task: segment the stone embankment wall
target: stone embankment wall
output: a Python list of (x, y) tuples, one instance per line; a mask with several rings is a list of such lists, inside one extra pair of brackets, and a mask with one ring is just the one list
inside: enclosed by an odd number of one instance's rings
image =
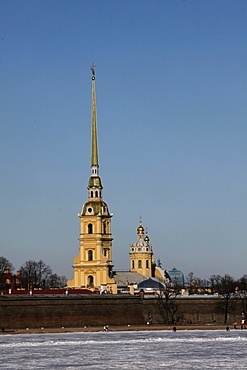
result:
[[(206, 324), (224, 324), (226, 300), (222, 298), (215, 297), (205, 298), (196, 298), (184, 297), (182, 298), (178, 298), (167, 304), (170, 305), (170, 312), (175, 312), (174, 316), (175, 318), (180, 318), (180, 323), (187, 324), (201, 325)], [(149, 299), (144, 299), (143, 304), (143, 311), (146, 312), (148, 311), (152, 313), (153, 323), (159, 324), (164, 322), (165, 303), (159, 299), (153, 300), (149, 303)], [(243, 301), (240, 299), (230, 299), (228, 303), (228, 309), (227, 322), (230, 323), (241, 322), (243, 309)]]
[[(142, 325), (147, 323), (151, 316), (153, 324), (164, 324), (164, 311), (162, 301), (156, 298), (142, 298), (138, 296), (127, 296), (113, 295), (91, 296), (84, 295), (80, 296), (19, 296), (8, 295), (0, 297), (0, 328), (9, 329), (34, 328), (39, 328), (43, 327), (50, 328), (94, 326), (112, 325)], [(195, 299), (185, 298), (175, 300), (176, 309), (178, 313), (182, 314), (184, 324), (197, 324), (224, 323), (224, 309), (225, 303), (224, 299), (214, 298)], [(230, 302), (229, 311), (229, 323), (239, 321), (241, 317), (242, 307), (241, 300), (237, 300)]]

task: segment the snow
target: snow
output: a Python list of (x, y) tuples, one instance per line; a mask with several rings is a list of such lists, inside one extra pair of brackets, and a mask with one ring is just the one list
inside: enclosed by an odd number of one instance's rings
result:
[(120, 332), (74, 333), (44, 334), (0, 335), (0, 368), (9, 369), (38, 369), (99, 369), (103, 370), (116, 369), (157, 369), (162, 368), (171, 369), (212, 369), (220, 367), (226, 369), (246, 369), (247, 349), (247, 330), (232, 330), (228, 332), (219, 330), (193, 331), (178, 330), (177, 332), (167, 331)]

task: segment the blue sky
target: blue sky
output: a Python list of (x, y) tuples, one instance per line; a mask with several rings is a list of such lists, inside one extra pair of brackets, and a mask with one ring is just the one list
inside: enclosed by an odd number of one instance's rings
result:
[(141, 215), (147, 229), (156, 259), (160, 259), (164, 268), (171, 269), (174, 265), (186, 274), (193, 271), (196, 276), (206, 278), (213, 274), (229, 274), (237, 278), (247, 273), (247, 103), (247, 1), (218, 0), (94, 1), (61, 0), (35, 1), (0, 0), (1, 37), (0, 42), (0, 104), (1, 108), (0, 167), (0, 254), (9, 259), (17, 269), (28, 259), (43, 259), (57, 273), (71, 278), (73, 258), (78, 254), (79, 220), (77, 215), (87, 198), (87, 183), (90, 175), (91, 81), (90, 65), (95, 62), (100, 173), (104, 187), (103, 197), (112, 212), (113, 254), (115, 269), (129, 269), (129, 246), (136, 241), (136, 230)]

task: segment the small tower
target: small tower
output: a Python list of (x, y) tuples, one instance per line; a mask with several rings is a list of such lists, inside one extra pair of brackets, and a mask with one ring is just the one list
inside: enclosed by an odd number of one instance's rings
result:
[(144, 232), (144, 228), (142, 225), (142, 220), (140, 217), (140, 223), (137, 229), (137, 242), (130, 246), (130, 272), (137, 272), (148, 277), (155, 277), (155, 266), (153, 252), (152, 247), (149, 243), (149, 238), (146, 230), (146, 235)]
[(108, 284), (113, 284), (112, 273), (113, 264), (112, 263), (112, 248), (111, 221), (112, 214), (109, 213), (108, 207), (102, 198), (102, 192), (103, 188), (99, 172), (97, 134), (96, 115), (95, 73), (94, 67), (91, 67), (92, 73), (92, 133), (91, 156), (91, 175), (88, 182), (88, 201), (82, 207), (82, 211), (78, 216), (80, 219), (79, 255), (74, 259), (73, 270), (74, 268), (74, 278), (68, 282), (68, 286), (79, 288), (80, 287), (99, 288), (103, 285), (107, 288)]

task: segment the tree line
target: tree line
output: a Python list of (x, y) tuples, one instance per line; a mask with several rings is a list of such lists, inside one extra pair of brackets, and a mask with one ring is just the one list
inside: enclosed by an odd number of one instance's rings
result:
[(67, 278), (64, 276), (60, 276), (53, 272), (50, 266), (41, 260), (37, 261), (31, 260), (26, 261), (19, 269), (15, 274), (14, 271), (14, 267), (12, 263), (7, 259), (1, 255), (0, 260), (0, 290), (13, 289), (21, 288), (22, 289), (27, 289), (29, 290), (35, 288), (47, 289), (52, 288), (64, 288), (67, 284)]
[(240, 294), (240, 291), (246, 295), (247, 291), (247, 273), (238, 279), (234, 278), (228, 274), (222, 275), (211, 275), (209, 279), (202, 279), (195, 277), (193, 272), (190, 272), (186, 277), (186, 281), (185, 286), (189, 294), (198, 294), (203, 293), (205, 294), (209, 292), (213, 294), (225, 295)]
[(189, 295), (200, 294), (213, 294), (222, 299), (218, 302), (218, 308), (224, 315), (224, 323), (227, 323), (230, 310), (233, 311), (237, 300), (241, 303), (241, 311), (242, 319), (246, 320), (247, 314), (247, 273), (237, 280), (228, 274), (222, 275), (213, 275), (208, 279), (202, 279), (195, 277), (193, 272), (190, 272), (186, 278), (185, 286), (180, 285), (175, 282), (168, 284), (166, 288), (160, 297), (159, 304), (164, 321), (167, 324), (175, 324), (179, 322), (183, 322), (184, 318), (183, 312), (179, 309), (179, 305), (177, 303), (177, 298), (181, 293), (181, 289), (184, 288)]

